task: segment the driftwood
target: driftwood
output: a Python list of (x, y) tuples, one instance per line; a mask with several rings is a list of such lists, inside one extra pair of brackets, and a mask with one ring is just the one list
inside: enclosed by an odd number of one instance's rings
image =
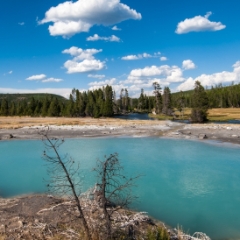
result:
[[(76, 221), (78, 216), (76, 212), (77, 208), (73, 200), (61, 199), (54, 197), (50, 197), (46, 196), (31, 196), (20, 198), (11, 199), (11, 200), (0, 199), (0, 209), (1, 213), (0, 222), (0, 234), (4, 234), (7, 238), (5, 239), (34, 239), (38, 240), (47, 239), (55, 236), (59, 236), (64, 239), (84, 239), (80, 234), (79, 230), (82, 226), (80, 221)], [(155, 224), (147, 214), (146, 212), (136, 212), (121, 208), (115, 208), (110, 207), (106, 210), (113, 212), (111, 216), (111, 220), (113, 228), (113, 234), (119, 232), (128, 235), (130, 231), (133, 235), (144, 237), (149, 228), (154, 229), (159, 226), (169, 231), (171, 238), (169, 239), (196, 240), (210, 240), (209, 237), (202, 233), (195, 233), (193, 236), (187, 235), (180, 231), (168, 229), (163, 223), (159, 223)], [(95, 187), (81, 195), (82, 207), (92, 234), (98, 234), (96, 239), (105, 239), (104, 234), (105, 228), (103, 211), (98, 202), (93, 197), (97, 188)]]

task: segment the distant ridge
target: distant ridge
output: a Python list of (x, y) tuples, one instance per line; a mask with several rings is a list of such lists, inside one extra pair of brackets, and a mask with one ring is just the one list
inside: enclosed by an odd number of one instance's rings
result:
[(15, 102), (24, 101), (22, 100), (30, 101), (31, 98), (34, 98), (36, 100), (43, 100), (46, 96), (50, 99), (51, 98), (57, 98), (59, 100), (64, 101), (68, 101), (67, 99), (62, 96), (54, 94), (42, 93), (31, 93), (17, 94), (19, 93), (10, 94), (0, 93), (0, 102), (2, 99), (6, 99), (11, 102), (13, 101)]

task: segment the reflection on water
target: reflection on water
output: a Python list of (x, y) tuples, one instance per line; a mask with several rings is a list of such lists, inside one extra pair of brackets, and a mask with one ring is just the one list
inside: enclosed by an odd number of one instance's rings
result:
[(129, 120), (155, 120), (154, 118), (150, 118), (147, 113), (141, 113), (143, 114), (135, 113), (131, 113), (129, 114), (119, 115), (115, 115), (114, 118), (124, 119)]

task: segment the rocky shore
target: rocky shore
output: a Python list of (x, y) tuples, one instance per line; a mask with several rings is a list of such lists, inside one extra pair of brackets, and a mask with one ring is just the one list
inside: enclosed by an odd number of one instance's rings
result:
[(51, 136), (62, 138), (81, 138), (104, 137), (120, 137), (124, 136), (135, 137), (167, 137), (180, 139), (207, 140), (211, 140), (236, 144), (240, 144), (240, 124), (186, 124), (167, 121), (150, 121), (132, 121), (134, 120), (127, 122), (114, 123), (105, 121), (105, 124), (91, 125), (92, 124), (84, 125), (46, 125), (26, 126), (15, 129), (0, 129), (0, 140), (10, 140), (33, 139), (40, 139), (39, 132), (45, 129), (45, 130), (49, 128)]
[[(30, 195), (26, 196), (18, 197), (7, 199), (0, 198), (0, 240), (18, 240), (22, 239), (29, 240), (36, 240), (77, 239), (85, 239), (83, 236), (83, 229), (81, 221), (77, 216), (77, 211), (76, 206), (71, 198), (61, 198), (50, 195)], [(199, 239), (204, 240), (211, 240), (208, 236), (203, 233), (196, 233), (192, 236), (186, 234), (179, 229), (172, 228), (157, 220), (152, 219), (144, 212), (135, 212), (131, 210), (123, 209), (119, 209), (112, 215), (114, 228), (119, 229), (116, 231), (122, 231), (130, 239), (152, 239), (154, 238), (148, 236), (154, 236), (158, 234), (166, 237), (162, 239), (177, 240), (195, 240)], [(81, 202), (85, 217), (92, 231), (97, 230), (99, 234), (100, 227), (104, 219), (100, 220), (98, 216), (102, 216), (101, 210), (94, 200), (92, 200), (81, 198)], [(99, 239), (99, 235), (98, 238), (93, 239)]]

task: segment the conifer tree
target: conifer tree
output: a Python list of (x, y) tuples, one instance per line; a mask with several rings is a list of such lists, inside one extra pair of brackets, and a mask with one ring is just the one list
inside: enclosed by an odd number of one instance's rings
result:
[(72, 117), (74, 116), (75, 105), (74, 101), (73, 96), (71, 93), (69, 99), (67, 106), (66, 112), (67, 116)]
[(107, 85), (105, 89), (105, 100), (104, 109), (103, 116), (109, 117), (113, 116), (114, 112), (113, 111), (113, 91), (111, 86)]
[(156, 114), (159, 114), (162, 110), (162, 102), (161, 89), (160, 84), (158, 82), (154, 82), (153, 85), (154, 89), (155, 101), (155, 110)]
[(87, 94), (87, 102), (85, 112), (86, 115), (89, 116), (93, 117), (94, 107), (94, 101), (95, 103), (93, 93), (92, 91), (88, 91)]
[(56, 97), (54, 97), (51, 102), (48, 110), (48, 116), (52, 117), (56, 117), (60, 115), (60, 108), (58, 100)]
[(15, 116), (16, 114), (16, 106), (14, 102), (11, 102), (9, 111), (9, 115), (11, 116)]
[(4, 116), (8, 116), (9, 110), (8, 102), (6, 98), (4, 98), (1, 102), (1, 115)]
[(46, 117), (48, 115), (48, 111), (50, 103), (50, 102), (47, 96), (46, 96), (43, 101), (42, 112), (41, 116), (42, 115), (44, 117)]
[(207, 121), (207, 113), (209, 106), (207, 94), (205, 90), (199, 81), (196, 81), (194, 91), (192, 97), (192, 104), (191, 121), (193, 122), (197, 122), (201, 123)]
[(169, 88), (170, 87), (165, 87), (164, 90), (162, 98), (163, 100), (163, 104), (162, 113), (166, 115), (170, 115), (168, 116), (172, 115), (173, 111), (172, 106), (171, 96), (171, 92)]
[(28, 106), (28, 110), (27, 114), (30, 116), (34, 116), (34, 114), (36, 106), (36, 102), (34, 97), (31, 97), (30, 102)]

